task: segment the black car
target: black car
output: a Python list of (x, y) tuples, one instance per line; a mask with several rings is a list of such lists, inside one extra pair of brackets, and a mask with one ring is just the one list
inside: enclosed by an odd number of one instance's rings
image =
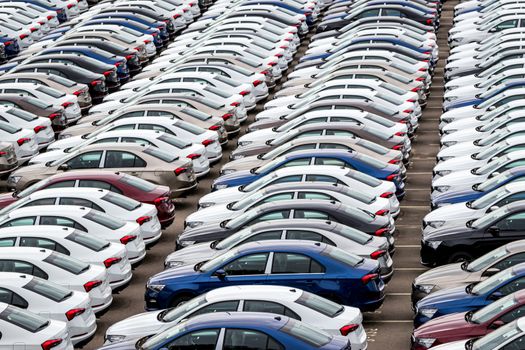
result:
[(102, 74), (98, 74), (83, 68), (77, 66), (60, 63), (34, 63), (30, 64), (26, 64), (15, 67), (10, 73), (23, 72), (35, 72), (62, 76), (78, 83), (88, 84), (89, 88), (90, 94), (94, 102), (100, 102), (108, 93), (105, 76)]
[(476, 220), (471, 220), (467, 218), (463, 221), (448, 225), (444, 225), (433, 231), (425, 233), (421, 242), (421, 264), (428, 266), (433, 266), (471, 260), (505, 244), (525, 237), (525, 201), (516, 201), (493, 211)]
[(38, 55), (27, 58), (21, 66), (25, 65), (25, 63), (29, 64), (34, 63), (59, 63), (77, 66), (95, 73), (101, 74), (105, 76), (106, 85), (110, 91), (118, 89), (121, 86), (117, 72), (117, 67), (83, 55), (74, 53), (55, 53), (53, 54), (46, 54)]

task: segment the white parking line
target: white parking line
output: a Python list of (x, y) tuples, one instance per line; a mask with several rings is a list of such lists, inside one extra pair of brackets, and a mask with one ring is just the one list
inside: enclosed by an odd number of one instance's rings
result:
[(421, 208), (430, 209), (430, 206), (426, 205), (405, 205), (407, 206), (401, 205), (400, 208), (403, 209), (419, 209)]
[(365, 320), (367, 319), (363, 320), (363, 323), (413, 323), (413, 320)]
[(422, 246), (418, 245), (397, 245), (397, 243), (395, 247), (398, 248), (419, 248)]
[(398, 267), (394, 267), (395, 271), (425, 271), (429, 269), (422, 267), (410, 267), (406, 268)]
[(410, 293), (403, 293), (399, 292), (401, 293), (387, 293), (384, 295), (389, 296), (409, 296), (412, 294)]

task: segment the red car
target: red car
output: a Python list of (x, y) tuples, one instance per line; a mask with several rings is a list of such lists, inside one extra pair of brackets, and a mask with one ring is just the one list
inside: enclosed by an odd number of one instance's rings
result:
[(54, 175), (42, 180), (35, 184), (20, 192), (0, 194), (0, 209), (36, 191), (48, 188), (71, 187), (93, 187), (106, 189), (126, 196), (141, 202), (155, 205), (158, 211), (159, 220), (163, 228), (165, 228), (172, 224), (175, 218), (175, 207), (170, 198), (170, 187), (153, 184), (140, 178), (119, 172), (99, 171), (84, 171), (70, 171)]
[(464, 313), (456, 313), (436, 318), (426, 323), (414, 330), (411, 341), (412, 345), (411, 350), (425, 350), (441, 344), (455, 341), (481, 337), (502, 326), (518, 318), (525, 316), (525, 290), (520, 290), (496, 301), (476, 311), (472, 311)]

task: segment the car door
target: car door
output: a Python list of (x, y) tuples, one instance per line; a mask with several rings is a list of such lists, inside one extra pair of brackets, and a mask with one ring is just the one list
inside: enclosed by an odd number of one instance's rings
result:
[(321, 284), (325, 274), (326, 268), (320, 263), (310, 256), (298, 253), (279, 252), (275, 252), (272, 257), (269, 269), (270, 273), (265, 284), (280, 285), (294, 287), (309, 291), (313, 293), (318, 293), (322, 291)]
[[(501, 315), (488, 326), (489, 329), (494, 329), (499, 327), (498, 324), (500, 325), (509, 323), (517, 319), (525, 316), (525, 305), (519, 305), (519, 306), (507, 311), (505, 314)], [(491, 328), (491, 325), (495, 325), (493, 326)]]
[(103, 169), (118, 169), (121, 171), (131, 174), (131, 175), (140, 177), (143, 173), (147, 165), (145, 161), (141, 158), (133, 153), (122, 151), (118, 151), (108, 150), (105, 155)]
[(224, 339), (222, 350), (284, 350), (284, 347), (278, 342), (266, 333), (249, 329), (226, 329)]
[(197, 330), (190, 332), (176, 338), (168, 341), (163, 345), (159, 344), (158, 349), (175, 350), (193, 350), (197, 349), (202, 350), (216, 350), (216, 345), (219, 340), (220, 328), (213, 328), (211, 329), (203, 329)]
[(487, 298), (487, 300), (492, 301), (508, 295), (520, 290), (525, 289), (525, 277), (517, 277), (504, 283), (506, 284), (500, 286), (493, 291)]
[(523, 238), (525, 231), (525, 212), (510, 215), (500, 220), (491, 226), (486, 228), (483, 237), (483, 251), (489, 251), (510, 242)]
[(244, 255), (231, 260), (220, 267), (213, 272), (207, 281), (203, 283), (204, 290), (209, 290), (221, 287), (233, 285), (241, 285), (264, 284), (267, 278), (266, 269), (269, 253), (263, 252)]
[(495, 348), (498, 350), (518, 350), (525, 349), (525, 335), (522, 336), (517, 338), (511, 341), (499, 348)]
[(102, 151), (92, 151), (90, 152), (82, 153), (70, 159), (65, 162), (69, 169), (73, 170), (78, 169), (90, 169), (99, 168), (100, 163), (102, 158)]

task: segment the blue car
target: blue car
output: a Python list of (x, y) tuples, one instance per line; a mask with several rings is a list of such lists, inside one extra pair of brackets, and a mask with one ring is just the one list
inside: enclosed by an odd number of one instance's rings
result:
[[(99, 24), (104, 25), (116, 25), (134, 30), (143, 34), (148, 34), (153, 36), (154, 43), (157, 48), (161, 48), (164, 46), (164, 42), (159, 34), (160, 32), (157, 28), (153, 29), (139, 23), (133, 23), (132, 21), (124, 19), (91, 19), (83, 23), (83, 25), (95, 25)], [(124, 33), (126, 31), (123, 29)]]
[(37, 0), (18, 0), (20, 1), (14, 0), (0, 0), (0, 2), (11, 2), (24, 3), (31, 4), (35, 6), (39, 7), (48, 11), (55, 11), (57, 14), (57, 19), (58, 19), (60, 23), (66, 22), (68, 20), (66, 12), (61, 8), (47, 5), (46, 3), (41, 2)]
[(260, 167), (249, 170), (242, 170), (221, 176), (214, 181), (212, 188), (225, 185), (229, 187), (245, 185), (252, 183), (260, 178), (281, 168), (293, 166), (316, 165), (329, 165), (340, 166), (356, 170), (382, 180), (393, 181), (397, 189), (396, 195), (401, 197), (404, 193), (404, 184), (402, 177), (400, 166), (396, 164), (390, 164), (356, 152), (346, 150), (326, 149), (312, 150), (298, 151), (279, 157)]
[(525, 166), (519, 166), (507, 170), (495, 176), (489, 178), (483, 182), (461, 190), (462, 191), (454, 191), (450, 190), (442, 193), (432, 194), (431, 201), (431, 207), (434, 209), (444, 204), (449, 204), (473, 201), (503, 186), (508, 183), (525, 180)]
[(315, 22), (314, 18), (312, 16), (312, 11), (293, 6), (289, 4), (280, 1), (270, 0), (252, 0), (241, 3), (241, 6), (248, 6), (256, 4), (267, 5), (274, 5), (288, 10), (295, 13), (300, 14), (304, 14), (306, 17), (306, 22), (308, 26), (312, 26)]
[(153, 19), (139, 14), (120, 12), (105, 12), (92, 17), (91, 18), (92, 20), (101, 19), (128, 19), (142, 24), (147, 26), (151, 28), (155, 28), (159, 29), (161, 38), (166, 41), (169, 40), (169, 33), (167, 27), (167, 22), (157, 21)]
[(440, 290), (425, 297), (416, 304), (416, 315), (414, 321), (414, 326), (417, 327), (424, 323), (441, 316), (453, 313), (473, 311), (481, 308), (505, 296), (525, 288), (525, 263), (521, 263), (498, 273), (481, 282), (464, 286)]
[(0, 44), (3, 44), (5, 57), (0, 57), (3, 59), (10, 59), (16, 57), (20, 52), (20, 47), (17, 39), (10, 37), (6, 35), (1, 35), (0, 33)]
[(525, 80), (512, 81), (514, 82), (503, 83), (490, 90), (490, 92), (482, 97), (478, 94), (475, 99), (474, 99), (451, 105), (444, 110), (446, 111), (457, 108), (468, 106), (476, 106), (496, 96), (501, 94), (507, 90), (509, 90), (517, 88), (521, 88), (525, 87)]
[(186, 321), (153, 336), (103, 346), (98, 350), (159, 350), (163, 349), (178, 350), (190, 349), (196, 350), (235, 349), (266, 350), (352, 350), (348, 338), (341, 336), (334, 336), (309, 325), (285, 316), (270, 314), (250, 312), (218, 312), (209, 314), (196, 316)]
[(384, 301), (384, 281), (380, 278), (379, 265), (376, 260), (365, 259), (324, 243), (304, 241), (267, 240), (244, 244), (208, 261), (198, 263), (194, 266), (183, 266), (162, 271), (149, 279), (146, 286), (145, 298), (147, 310), (156, 310), (176, 306), (196, 296), (217, 288), (235, 285), (250, 285), (257, 284), (280, 285), (299, 288), (342, 304), (358, 307), (364, 310), (376, 310)]

